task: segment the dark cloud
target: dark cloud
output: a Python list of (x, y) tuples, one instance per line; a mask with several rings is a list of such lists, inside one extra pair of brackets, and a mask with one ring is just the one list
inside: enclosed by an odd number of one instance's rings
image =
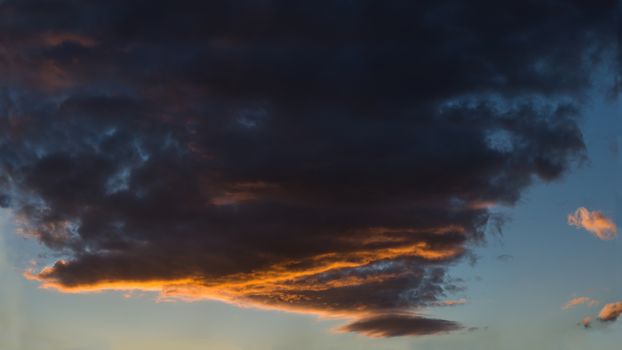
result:
[(462, 326), (454, 322), (445, 320), (427, 318), (409, 315), (381, 315), (358, 320), (342, 327), (338, 330), (346, 332), (358, 332), (371, 337), (419, 336), (436, 334), (453, 331), (462, 329)]
[(484, 231), (501, 223), (488, 211), (492, 204), (513, 204), (534, 180), (555, 181), (584, 156), (584, 144), (576, 120), (591, 82), (593, 66), (608, 65), (615, 56), (615, 1), (387, 1), (174, 1), (7, 1), (0, 6), (0, 205), (13, 207), (23, 231), (64, 257), (52, 265), (28, 275), (46, 286), (73, 292), (109, 289), (145, 289), (172, 298), (209, 298), (247, 305), (354, 317), (436, 305), (461, 287), (447, 276), (447, 266), (470, 254), (469, 247), (484, 240)]

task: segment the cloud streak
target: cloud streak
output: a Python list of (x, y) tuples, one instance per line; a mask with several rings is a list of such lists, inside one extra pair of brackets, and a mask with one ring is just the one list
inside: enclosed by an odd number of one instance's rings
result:
[(592, 234), (596, 237), (602, 240), (613, 240), (617, 235), (617, 227), (613, 220), (607, 217), (599, 211), (590, 211), (584, 207), (580, 207), (575, 212), (568, 215), (567, 220), (568, 224), (580, 228), (584, 229)]
[(589, 307), (592, 307), (597, 306), (600, 302), (597, 300), (592, 299), (588, 297), (577, 297), (568, 301), (562, 308), (562, 309), (566, 310), (570, 309), (579, 305), (585, 305)]

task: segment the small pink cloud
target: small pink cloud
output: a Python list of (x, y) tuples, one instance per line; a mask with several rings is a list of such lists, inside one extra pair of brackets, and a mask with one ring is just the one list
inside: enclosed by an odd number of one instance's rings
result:
[(568, 215), (567, 220), (568, 224), (584, 229), (591, 233), (598, 238), (602, 240), (611, 240), (615, 238), (617, 234), (617, 227), (613, 220), (607, 217), (599, 211), (590, 211), (584, 207), (580, 207), (575, 212)]
[(618, 302), (606, 304), (601, 310), (598, 316), (598, 318), (602, 321), (616, 321), (622, 314), (622, 301), (618, 301)]
[(591, 326), (592, 317), (591, 316), (587, 316), (582, 319), (581, 324), (584, 328), (590, 328)]

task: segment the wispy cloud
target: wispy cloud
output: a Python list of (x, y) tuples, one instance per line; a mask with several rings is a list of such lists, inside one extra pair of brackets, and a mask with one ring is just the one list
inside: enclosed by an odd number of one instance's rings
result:
[(515, 258), (511, 255), (507, 254), (504, 254), (497, 256), (497, 260), (505, 263), (510, 262), (510, 261)]
[(597, 300), (592, 299), (588, 297), (577, 297), (570, 300), (563, 306), (563, 309), (566, 310), (570, 309), (576, 306), (584, 304), (588, 306), (588, 307), (592, 307), (598, 305), (600, 302)]
[(602, 240), (610, 240), (615, 238), (617, 234), (617, 227), (613, 220), (605, 216), (602, 212), (594, 210), (593, 212), (584, 207), (580, 207), (575, 212), (568, 215), (567, 220), (568, 224), (584, 229), (591, 233), (598, 238)]

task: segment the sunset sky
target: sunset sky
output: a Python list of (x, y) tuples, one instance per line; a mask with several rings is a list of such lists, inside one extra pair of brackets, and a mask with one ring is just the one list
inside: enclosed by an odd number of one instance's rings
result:
[(399, 0), (246, 0), (242, 1), (78, 0), (0, 0), (0, 350), (265, 350), (356, 349), (429, 350), (618, 349), (622, 341), (622, 251), (619, 234), (622, 199), (622, 5), (615, 0), (429, 1)]

